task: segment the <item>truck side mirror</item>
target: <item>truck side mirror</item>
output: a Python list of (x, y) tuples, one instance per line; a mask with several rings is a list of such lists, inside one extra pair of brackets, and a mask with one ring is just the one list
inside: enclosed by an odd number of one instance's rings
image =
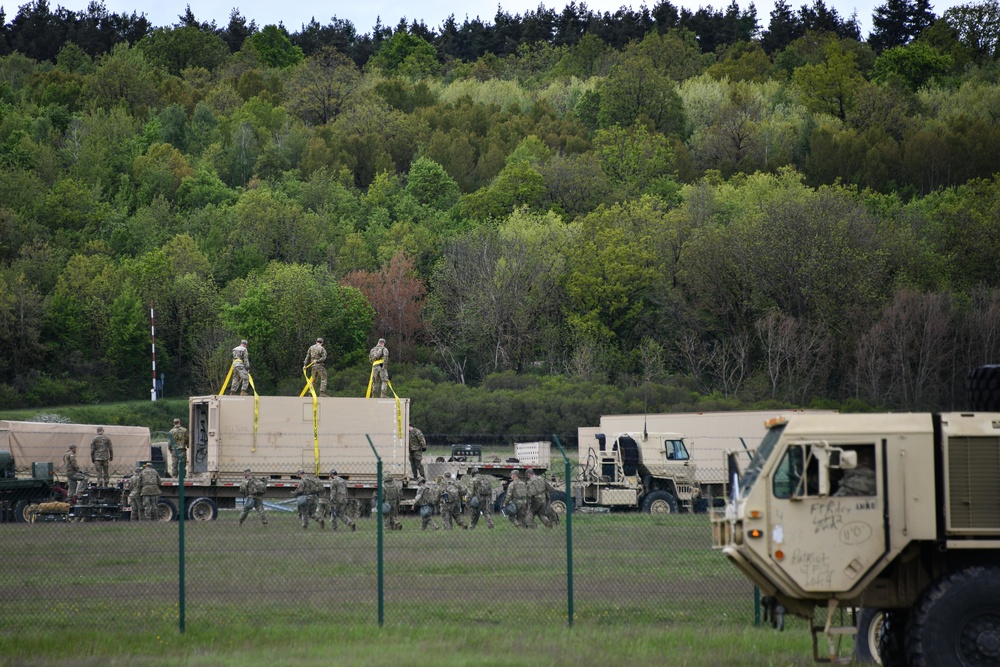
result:
[(830, 453), (830, 467), (834, 469), (840, 469), (844, 470), (855, 469), (857, 466), (857, 452), (849, 450), (832, 449)]

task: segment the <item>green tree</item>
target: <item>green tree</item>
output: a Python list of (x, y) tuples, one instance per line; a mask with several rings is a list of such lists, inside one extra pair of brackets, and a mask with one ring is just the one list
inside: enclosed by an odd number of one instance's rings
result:
[(306, 123), (323, 125), (333, 119), (339, 112), (344, 103), (357, 87), (361, 79), (360, 72), (349, 57), (331, 47), (325, 47), (317, 53), (312, 55), (292, 70), (291, 77), (287, 87), (292, 108), (299, 114)]
[(439, 164), (426, 157), (419, 157), (411, 164), (407, 179), (405, 192), (421, 204), (444, 210), (451, 208), (458, 200), (460, 192), (458, 185)]
[(138, 46), (146, 55), (149, 61), (163, 68), (174, 76), (179, 76), (183, 70), (192, 67), (201, 67), (212, 72), (224, 63), (229, 54), (229, 48), (219, 35), (193, 26), (173, 27), (157, 28), (140, 42)]
[(260, 60), (269, 67), (286, 68), (296, 65), (303, 61), (305, 57), (301, 49), (297, 46), (293, 45), (284, 27), (269, 24), (259, 31), (253, 34), (245, 40), (243, 48), (252, 50)]
[(949, 72), (953, 66), (952, 57), (939, 53), (936, 49), (925, 42), (918, 41), (907, 45), (891, 48), (881, 53), (876, 60), (872, 73), (872, 80), (882, 83), (889, 83), (900, 79), (911, 91), (915, 91), (933, 79)]
[(829, 40), (826, 45), (824, 62), (813, 65), (803, 65), (794, 71), (792, 79), (799, 91), (804, 105), (813, 113), (826, 113), (845, 119), (853, 104), (856, 92), (865, 81), (858, 68), (855, 54), (845, 48), (842, 42), (837, 40)]
[(437, 60), (437, 52), (433, 45), (423, 38), (400, 29), (388, 40), (384, 41), (379, 49), (369, 62), (373, 66), (378, 68), (387, 74), (399, 74), (403, 76), (416, 77), (428, 76), (439, 72), (441, 67)]

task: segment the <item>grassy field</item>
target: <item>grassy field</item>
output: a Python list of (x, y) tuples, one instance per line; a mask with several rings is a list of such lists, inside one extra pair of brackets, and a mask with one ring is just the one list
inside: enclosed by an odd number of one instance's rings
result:
[(404, 531), (384, 534), (383, 627), (378, 627), (378, 542), (374, 519), (360, 520), (358, 532), (322, 530), (315, 524), (303, 532), (293, 515), (271, 512), (265, 527), (253, 515), (242, 528), (234, 511), (221, 511), (218, 522), (185, 525), (185, 633), (179, 633), (178, 524), (0, 524), (5, 549), (0, 583), (0, 665), (249, 665), (278, 664), (509, 665), (536, 664), (611, 665), (652, 661), (676, 665), (811, 665), (811, 641), (805, 622), (791, 619), (785, 632), (753, 628), (752, 587), (710, 547), (707, 521), (703, 516), (573, 515), (574, 625), (567, 627), (568, 591), (565, 529), (520, 531), (500, 517), (495, 530), (421, 532), (416, 516), (404, 516)]

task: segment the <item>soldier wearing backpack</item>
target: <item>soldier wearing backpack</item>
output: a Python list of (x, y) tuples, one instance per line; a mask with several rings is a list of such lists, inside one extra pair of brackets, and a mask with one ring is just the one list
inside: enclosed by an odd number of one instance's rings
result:
[(548, 487), (544, 477), (536, 476), (532, 468), (526, 468), (525, 472), (528, 495), (527, 528), (535, 528), (535, 516), (548, 528), (553, 528), (553, 523), (548, 512)]
[(468, 472), (473, 476), (471, 484), (471, 496), (469, 502), (472, 514), (469, 529), (475, 528), (481, 515), (484, 517), (488, 528), (493, 530), (494, 526), (492, 514), (492, 481), (488, 475), (480, 474), (478, 468), (473, 467)]
[(452, 520), (464, 529), (468, 529), (468, 525), (463, 521), (461, 510), (461, 504), (465, 495), (465, 491), (461, 484), (453, 477), (451, 472), (445, 472), (444, 486), (440, 496), (440, 505), (442, 520), (445, 530), (452, 530)]
[(294, 496), (298, 496), (297, 503), (299, 516), (301, 520), (303, 530), (308, 528), (309, 518), (319, 522), (321, 528), (325, 528), (325, 520), (317, 514), (318, 504), (318, 499), (322, 486), (313, 475), (306, 476), (305, 470), (298, 470), (300, 481), (293, 491)]
[(337, 523), (338, 519), (346, 524), (352, 531), (356, 531), (356, 524), (349, 516), (347, 510), (349, 500), (346, 481), (338, 475), (337, 469), (331, 469), (330, 474), (330, 485), (329, 500), (331, 512), (331, 525), (333, 530), (337, 530)]
[(428, 485), (423, 477), (418, 480), (418, 487), (415, 499), (415, 506), (421, 519), (421, 530), (426, 530), (428, 525), (433, 525), (434, 530), (439, 530), (440, 527), (434, 519), (434, 509), (438, 502), (438, 491), (436, 485)]
[(507, 487), (505, 502), (505, 511), (508, 517), (513, 524), (518, 527), (527, 527), (528, 495), (527, 487), (524, 481), (521, 480), (518, 471), (514, 470), (511, 474), (511, 480)]
[(243, 508), (239, 520), (239, 525), (242, 525), (249, 514), (251, 510), (256, 510), (260, 517), (263, 525), (267, 525), (268, 522), (264, 511), (263, 498), (266, 492), (266, 482), (261, 478), (256, 478), (252, 477), (252, 472), (249, 468), (244, 471), (244, 479), (241, 483), (240, 488), (240, 492), (244, 499)]
[(399, 504), (401, 500), (402, 492), (400, 483), (389, 474), (385, 474), (383, 478), (383, 502), (389, 505), (388, 514), (388, 530), (402, 530), (402, 525), (399, 519)]

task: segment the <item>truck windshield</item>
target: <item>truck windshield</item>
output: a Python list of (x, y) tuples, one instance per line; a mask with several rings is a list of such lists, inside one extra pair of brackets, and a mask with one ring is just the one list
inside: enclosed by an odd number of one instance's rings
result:
[(773, 451), (785, 428), (785, 424), (781, 424), (770, 428), (756, 450), (750, 463), (744, 472), (740, 481), (740, 496), (745, 497), (752, 488), (760, 474), (762, 467)]

